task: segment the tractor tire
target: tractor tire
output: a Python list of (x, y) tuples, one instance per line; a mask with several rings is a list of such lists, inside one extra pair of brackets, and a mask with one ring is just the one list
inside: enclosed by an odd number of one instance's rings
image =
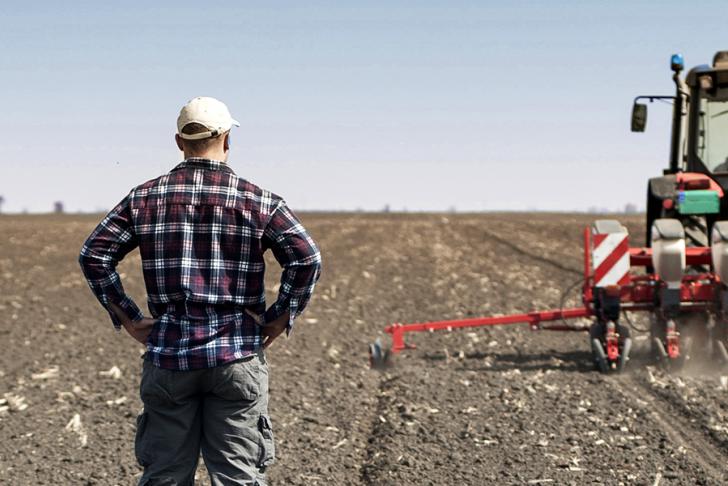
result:
[(685, 241), (687, 247), (706, 247), (710, 244), (709, 240), (708, 225), (705, 216), (695, 215), (683, 215), (681, 219), (685, 232)]

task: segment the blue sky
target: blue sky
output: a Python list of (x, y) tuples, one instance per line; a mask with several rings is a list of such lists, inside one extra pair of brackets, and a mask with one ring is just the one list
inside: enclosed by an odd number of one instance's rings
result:
[(711, 62), (714, 51), (728, 48), (725, 32), (726, 5), (721, 2), (637, 2), (633, 1), (467, 2), (155, 2), (35, 2), (16, 3), (0, 17), (2, 105), (0, 116), (0, 190), (6, 211), (47, 211), (60, 199), (69, 211), (108, 209), (135, 185), (169, 170), (181, 159), (173, 141), (177, 112), (188, 99), (202, 94), (224, 100), (243, 126), (233, 131), (230, 164), (238, 174), (285, 197), (295, 209), (379, 209), (388, 203), (393, 209), (526, 210), (584, 210), (593, 206), (618, 208), (631, 201), (643, 207), (646, 181), (668, 164), (670, 106), (651, 105), (647, 134), (629, 133), (630, 102), (637, 94), (673, 94), (668, 61), (672, 52), (682, 52), (688, 66)]

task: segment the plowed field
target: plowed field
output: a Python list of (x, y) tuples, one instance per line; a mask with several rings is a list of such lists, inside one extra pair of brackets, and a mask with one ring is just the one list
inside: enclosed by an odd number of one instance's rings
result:
[[(381, 373), (368, 368), (367, 345), (377, 337), (389, 342), (381, 330), (386, 324), (506, 313), (559, 307), (562, 291), (580, 278), (582, 229), (592, 221), (592, 216), (536, 214), (430, 215), (307, 214), (303, 220), (322, 248), (325, 270), (309, 310), (300, 319), (290, 339), (277, 342), (268, 353), (271, 370), (271, 410), (279, 457), (268, 473), (272, 484), (380, 484), (728, 484), (728, 377), (728, 370), (686, 370), (669, 374), (639, 358), (644, 335), (635, 331), (636, 355), (627, 373), (603, 376), (593, 370), (585, 333), (531, 332), (524, 325), (415, 335), (407, 338), (418, 347), (398, 355), (395, 366)], [(133, 455), (134, 420), (141, 407), (137, 393), (143, 349), (127, 335), (117, 334), (86, 286), (75, 260), (81, 244), (99, 216), (0, 216), (0, 483), (18, 485), (61, 484), (133, 484), (140, 472)], [(133, 253), (120, 265), (127, 290), (142, 304), (145, 300), (138, 253)], [(637, 246), (643, 241), (642, 217), (621, 217)], [(268, 288), (273, 289), (278, 278), (271, 260)], [(208, 484), (201, 466), (199, 484)]]

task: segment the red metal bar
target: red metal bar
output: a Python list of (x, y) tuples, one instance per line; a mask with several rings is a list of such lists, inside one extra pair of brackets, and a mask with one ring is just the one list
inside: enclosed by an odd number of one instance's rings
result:
[[(591, 316), (591, 309), (584, 307), (560, 309), (501, 316), (417, 323), (405, 324), (393, 324), (385, 328), (385, 332), (392, 334), (392, 351), (397, 352), (414, 346), (409, 346), (404, 343), (404, 334), (410, 332), (421, 332), (459, 328), (516, 324), (529, 324), (533, 328), (540, 329), (540, 323), (564, 319), (571, 319)], [(542, 328), (550, 330), (582, 330), (579, 328), (572, 328), (568, 326), (555, 326)]]

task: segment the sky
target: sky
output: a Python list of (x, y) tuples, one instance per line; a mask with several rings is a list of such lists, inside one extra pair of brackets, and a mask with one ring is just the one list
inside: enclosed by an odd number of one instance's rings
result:
[(179, 109), (194, 96), (213, 96), (225, 102), (242, 127), (233, 129), (230, 164), (237, 174), (284, 197), (297, 210), (379, 210), (388, 205), (394, 210), (537, 210), (582, 211), (595, 207), (618, 209), (631, 202), (643, 209), (647, 181), (668, 165), (671, 107), (663, 104), (650, 105), (646, 134), (629, 132), (631, 101), (640, 94), (674, 94), (669, 62), (671, 53), (682, 52), (687, 66), (710, 63), (715, 50), (728, 49), (725, 22), (728, 6), (724, 2), (566, 1), (398, 1), (64, 2), (39, 1), (15, 3), (0, 14), (0, 77), (0, 190), (4, 212), (47, 212), (60, 200), (68, 211), (102, 211), (110, 208), (138, 184), (163, 174), (183, 159), (173, 141)]

